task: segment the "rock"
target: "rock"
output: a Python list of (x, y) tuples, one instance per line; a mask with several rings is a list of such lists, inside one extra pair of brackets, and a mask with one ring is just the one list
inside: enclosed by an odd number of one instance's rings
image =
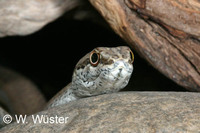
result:
[(72, 9), (81, 3), (81, 1), (79, 0), (27, 0), (18, 0), (20, 1), (12, 0), (2, 0), (4, 1), (0, 1), (0, 37), (14, 35), (27, 35), (33, 33), (37, 31), (50, 22), (54, 20), (70, 9)]
[(37, 86), (27, 78), (16, 72), (0, 66), (0, 102), (7, 111), (12, 114), (27, 114), (27, 115), (35, 113), (42, 110), (46, 104), (46, 101), (43, 95), (39, 90)]
[(4, 117), (7, 113), (8, 114), (1, 106), (0, 108), (0, 128), (1, 128), (6, 125), (3, 121), (3, 115)]
[(67, 122), (63, 124), (51, 124), (39, 123), (33, 124), (32, 115), (28, 117), (25, 124), (19, 124), (15, 122), (1, 129), (0, 132), (8, 133), (25, 132), (66, 132), (68, 133), (75, 132), (140, 132), (200, 132), (200, 96), (198, 93), (166, 92), (120, 92), (122, 93), (107, 94), (94, 97), (87, 98), (79, 100), (69, 103), (64, 106), (60, 106), (34, 114), (33, 116), (40, 115), (48, 115), (48, 117), (55, 117), (56, 115), (59, 117), (68, 117)]
[(169, 78), (178, 84), (191, 91), (200, 91), (200, 1), (198, 0), (185, 1), (175, 0), (140, 0), (142, 1), (134, 0), (89, 0), (91, 3), (99, 12), (109, 24), (116, 33), (122, 38), (135, 50), (144, 58), (156, 69)]

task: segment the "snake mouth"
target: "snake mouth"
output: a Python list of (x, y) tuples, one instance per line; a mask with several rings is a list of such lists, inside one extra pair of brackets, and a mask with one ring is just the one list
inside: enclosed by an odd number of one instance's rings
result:
[(100, 75), (99, 75), (102, 80), (104, 80), (104, 82), (109, 82), (113, 83), (118, 81), (122, 79), (126, 79), (124, 78), (129, 77), (132, 72), (133, 71), (129, 72), (129, 68), (128, 70), (124, 67), (115, 67), (117, 68), (113, 69), (102, 71)]

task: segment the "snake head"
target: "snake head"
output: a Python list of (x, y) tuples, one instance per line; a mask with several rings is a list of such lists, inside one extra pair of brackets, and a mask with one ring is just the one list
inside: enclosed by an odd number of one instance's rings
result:
[(77, 64), (74, 70), (74, 71), (72, 79), (72, 87), (74, 94), (78, 97), (84, 97), (98, 95), (108, 93), (116, 92), (125, 87), (128, 83), (130, 78), (133, 71), (133, 65), (134, 57), (133, 53), (130, 49), (130, 48), (125, 46), (122, 46), (118, 47), (114, 47), (110, 48), (106, 47), (100, 47), (96, 48), (82, 58)]

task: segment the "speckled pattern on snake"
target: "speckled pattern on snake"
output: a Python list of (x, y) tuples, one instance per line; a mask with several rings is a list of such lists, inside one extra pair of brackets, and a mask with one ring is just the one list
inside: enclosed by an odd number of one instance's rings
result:
[(75, 67), (72, 78), (72, 82), (70, 83), (51, 99), (47, 106), (47, 108), (49, 108), (67, 103), (71, 101), (77, 100), (81, 98), (103, 94), (116, 92), (125, 87), (128, 83), (130, 78), (133, 71), (133, 65), (134, 57), (133, 53), (128, 46), (120, 46), (118, 47), (114, 47), (110, 48), (106, 47), (100, 47), (96, 48), (87, 54), (82, 58), (80, 60)]

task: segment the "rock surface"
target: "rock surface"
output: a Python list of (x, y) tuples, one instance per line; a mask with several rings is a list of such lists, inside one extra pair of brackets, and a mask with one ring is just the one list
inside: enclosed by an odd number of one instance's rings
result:
[(27, 35), (33, 33), (37, 31), (50, 22), (54, 20), (60, 16), (67, 11), (74, 8), (75, 7), (82, 2), (79, 0), (27, 0), (3, 0), (1, 1), (0, 2), (0, 37), (14, 35)]
[(118, 93), (110, 94), (87, 98), (72, 102), (64, 106), (59, 106), (55, 108), (38, 113), (38, 115), (47, 115), (52, 117), (57, 115), (59, 117), (68, 117), (67, 123), (63, 124), (50, 124), (40, 123), (33, 124), (32, 116), (29, 116), (26, 121), (29, 123), (23, 124), (12, 123), (1, 129), (0, 132), (8, 133), (25, 132), (65, 132), (69, 133), (74, 132), (138, 132), (168, 132), (166, 133), (179, 132), (183, 133), (186, 132), (200, 132), (200, 95), (197, 93), (192, 93), (184, 92), (186, 93), (176, 92), (122, 92)]
[(200, 29), (200, 0), (183, 0), (185, 1), (177, 0), (147, 0), (149, 1), (144, 0), (140, 1), (136, 0), (89, 0), (91, 3), (99, 12), (105, 19), (116, 33), (122, 37), (127, 43), (143, 57), (155, 68), (172, 80), (178, 84), (191, 91), (200, 91)]
[[(45, 106), (46, 102), (46, 101), (43, 95), (39, 90), (37, 86), (31, 81), (25, 77), (18, 73), (9, 69), (0, 66), (0, 102), (7, 111), (12, 114), (27, 114), (27, 115), (35, 113), (41, 110)], [(0, 116), (2, 119), (1, 115)]]
[(8, 114), (0, 105), (0, 128), (1, 128), (6, 125), (3, 121), (3, 115), (4, 117), (7, 113)]

